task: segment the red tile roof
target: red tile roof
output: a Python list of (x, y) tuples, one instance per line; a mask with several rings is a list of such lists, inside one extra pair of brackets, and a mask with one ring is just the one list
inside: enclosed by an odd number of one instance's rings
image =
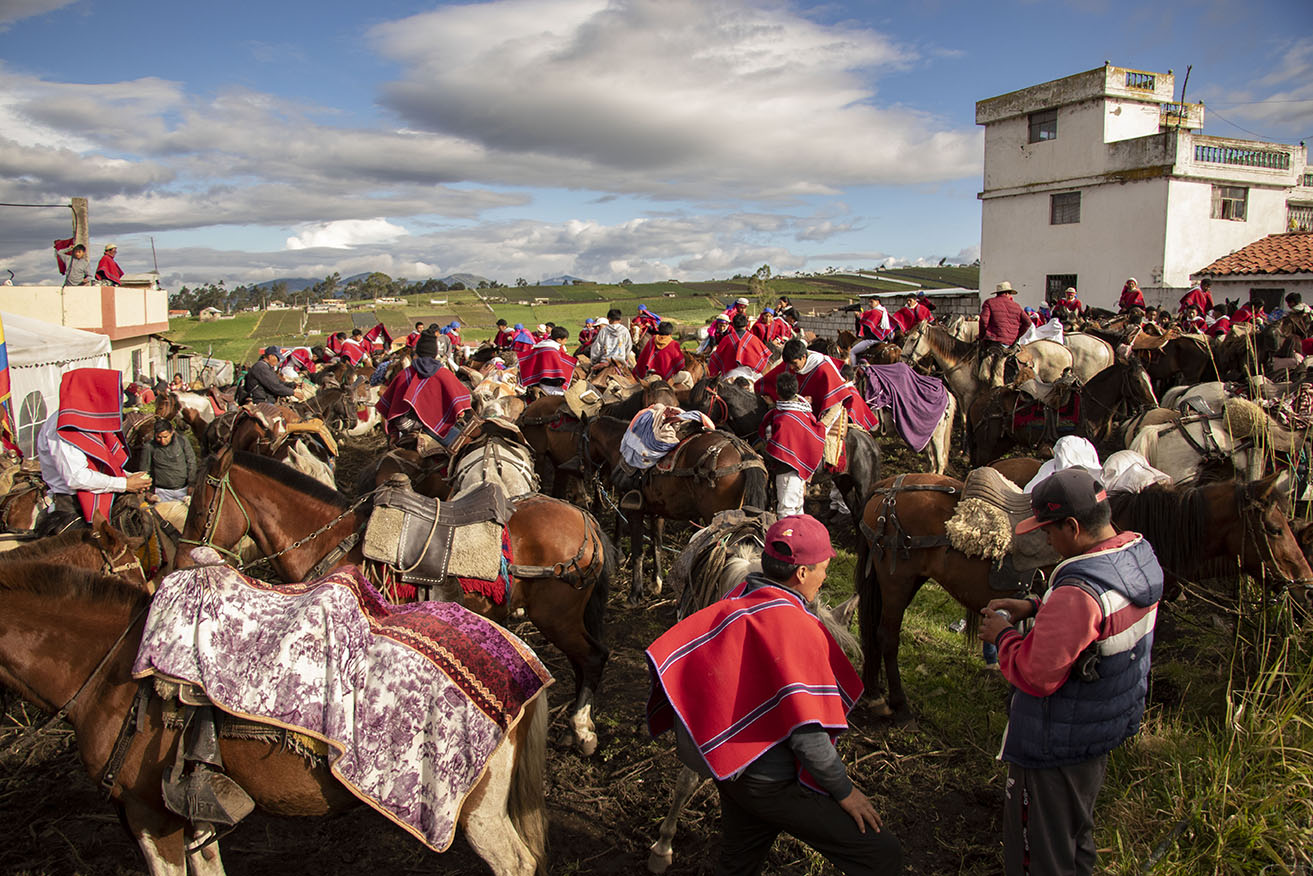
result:
[(1294, 232), (1270, 235), (1216, 261), (1199, 271), (1198, 275), (1221, 276), (1227, 275), (1313, 273), (1313, 232)]

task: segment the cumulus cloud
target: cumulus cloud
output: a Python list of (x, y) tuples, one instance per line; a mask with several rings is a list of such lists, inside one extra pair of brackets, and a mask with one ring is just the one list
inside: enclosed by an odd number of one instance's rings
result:
[(10, 24), (23, 19), (36, 16), (68, 6), (73, 4), (77, 0), (5, 0), (0, 6), (0, 31), (6, 30)]
[(1210, 111), (1217, 121), (1229, 121), (1248, 127), (1252, 125), (1263, 135), (1291, 140), (1304, 136), (1313, 128), (1313, 37), (1306, 36), (1285, 43), (1272, 53), (1273, 60), (1267, 72), (1253, 80), (1251, 87), (1243, 89), (1206, 91), (1205, 121), (1207, 125)]
[(389, 243), (407, 234), (406, 229), (383, 218), (374, 218), (363, 220), (342, 220), (319, 224), (287, 239), (286, 245), (289, 250), (309, 249), (318, 247), (333, 248), (346, 248), (367, 244)]

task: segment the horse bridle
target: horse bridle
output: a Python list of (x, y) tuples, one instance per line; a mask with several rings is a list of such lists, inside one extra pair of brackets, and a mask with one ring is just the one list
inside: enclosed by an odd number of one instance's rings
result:
[[(178, 543), (208, 547), (230, 558), (235, 569), (242, 571), (246, 565), (238, 554), (212, 542), (221, 519), (224, 501), (229, 496), (243, 516), (244, 526), (242, 533), (234, 541), (234, 546), (250, 534), (252, 525), (250, 515), (231, 484), (229, 471), (225, 471), (220, 478), (207, 473), (205, 480), (214, 490), (207, 506), (201, 540), (180, 538)], [(361, 495), (336, 517), (314, 531), (279, 550), (256, 558), (252, 563), (275, 559), (301, 547), (334, 527), (376, 494), (380, 488), (376, 488)], [(328, 553), (311, 569), (310, 578), (314, 579), (323, 566), (330, 560), (334, 562), (352, 548), (361, 536), (358, 530)]]
[[(1260, 557), (1260, 563), (1272, 570), (1274, 579), (1279, 585), (1279, 593), (1313, 582), (1313, 576), (1295, 578), (1283, 577), (1278, 574), (1279, 562), (1271, 542), (1271, 537), (1261, 520), (1258, 525), (1262, 532), (1262, 548), (1266, 550), (1267, 558)], [(1242, 514), (1242, 519), (1248, 531), (1248, 512), (1256, 510), (1262, 514), (1267, 510), (1261, 501), (1249, 495), (1244, 484), (1237, 483), (1235, 489), (1235, 501)], [(1255, 539), (1256, 546), (1259, 541)]]

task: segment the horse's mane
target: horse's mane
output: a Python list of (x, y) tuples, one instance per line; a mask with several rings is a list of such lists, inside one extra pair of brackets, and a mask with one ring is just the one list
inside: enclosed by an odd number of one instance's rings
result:
[(150, 598), (143, 589), (116, 576), (62, 564), (34, 561), (7, 560), (0, 564), (0, 591), (25, 592), (56, 598), (72, 598), (85, 601), (104, 602), (133, 606)]
[(271, 458), (243, 451), (234, 452), (234, 463), (263, 476), (280, 482), (295, 490), (321, 502), (343, 508), (349, 503), (344, 495), (307, 475)]
[(1113, 518), (1119, 529), (1139, 532), (1150, 542), (1161, 564), (1165, 569), (1179, 573), (1198, 564), (1199, 547), (1207, 538), (1207, 500), (1199, 488), (1177, 489), (1156, 483), (1138, 493), (1116, 492), (1108, 494)]
[(82, 528), (74, 528), (50, 537), (39, 539), (31, 543), (21, 545), (3, 554), (3, 561), (7, 563), (13, 561), (30, 561), (44, 558), (49, 555), (83, 543), (90, 530)]
[(969, 342), (958, 339), (941, 326), (927, 323), (925, 331), (927, 341), (935, 352), (946, 357), (952, 357), (955, 362), (968, 358), (976, 352), (976, 347)]

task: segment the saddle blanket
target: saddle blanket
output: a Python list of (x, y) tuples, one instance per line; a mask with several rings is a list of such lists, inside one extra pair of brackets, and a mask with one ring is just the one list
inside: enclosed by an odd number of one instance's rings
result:
[(943, 417), (948, 405), (948, 392), (942, 380), (918, 374), (903, 362), (890, 365), (863, 366), (863, 372), (866, 379), (865, 400), (872, 410), (889, 408), (899, 435), (916, 453), (924, 450)]
[(315, 582), (273, 586), (219, 564), (218, 554), (202, 547), (192, 555), (203, 564), (167, 575), (154, 597), (133, 672), (139, 678), (159, 674), (198, 685), (219, 708), (235, 716), (301, 732), (330, 745), (329, 763), (334, 776), (358, 797), (437, 852), (450, 847), (462, 802), (483, 774), (486, 763), (524, 713), (525, 706), (554, 680), (527, 645), (504, 629), (450, 602), (389, 606), (354, 567), (344, 567)]

